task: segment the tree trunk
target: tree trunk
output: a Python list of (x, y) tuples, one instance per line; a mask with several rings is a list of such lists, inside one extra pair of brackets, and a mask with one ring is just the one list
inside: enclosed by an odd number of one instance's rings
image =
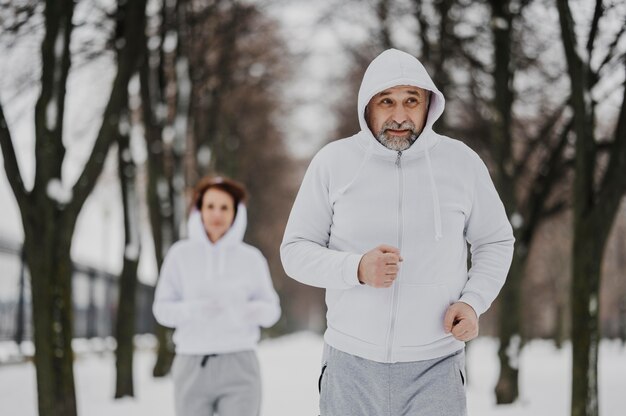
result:
[[(576, 134), (576, 155), (575, 160), (573, 236), (571, 310), (572, 340), (572, 381), (571, 416), (599, 416), (597, 367), (598, 351), (600, 337), (598, 321), (601, 264), (606, 243), (626, 188), (626, 94), (624, 89), (620, 112), (607, 166), (599, 185), (595, 184), (597, 165), (597, 141), (594, 135), (594, 111), (589, 80), (591, 71), (590, 62), (584, 62), (579, 55), (574, 20), (567, 0), (557, 0), (562, 37), (571, 87), (571, 104), (574, 111), (574, 130)], [(594, 38), (599, 20), (603, 11), (602, 0), (597, 0), (595, 12), (587, 47), (588, 56), (592, 56)]]
[(572, 345), (573, 355), (571, 416), (599, 416), (597, 368), (599, 341), (600, 337), (598, 324), (599, 298), (599, 287), (602, 256), (603, 250), (598, 248), (604, 245), (598, 240), (597, 231), (588, 225), (590, 219), (578, 219), (575, 229), (573, 248), (573, 277), (571, 293), (571, 305)]
[(64, 224), (59, 218), (59, 212), (54, 209), (48, 209), (51, 218), (32, 219), (28, 223), (24, 222), (27, 229), (25, 233), (25, 248), (31, 276), (35, 355), (39, 416), (73, 416), (77, 414), (74, 386), (72, 341), (73, 313), (71, 295), (71, 286), (72, 268), (70, 256), (71, 237), (73, 233), (73, 224)]
[(20, 267), (19, 290), (17, 310), (16, 317), (16, 329), (14, 337), (14, 340), (20, 350), (21, 350), (21, 345), (24, 338), (25, 324), (25, 298), (25, 254), (24, 247), (22, 247), (20, 259)]
[(139, 261), (125, 258), (123, 268), (119, 283), (119, 303), (116, 320), (115, 334), (117, 342), (116, 355), (116, 385), (115, 398), (120, 398), (126, 396), (134, 397), (133, 378), (133, 357), (134, 349), (133, 338), (135, 334), (136, 306), (137, 266)]
[[(157, 266), (159, 271), (165, 255), (174, 240), (173, 209), (170, 201), (169, 180), (167, 176), (165, 164), (166, 152), (162, 137), (165, 120), (163, 116), (157, 114), (159, 108), (167, 108), (166, 91), (165, 63), (162, 53), (151, 53), (147, 47), (147, 39), (144, 35), (142, 41), (144, 56), (140, 70), (140, 89), (142, 105), (142, 116), (145, 129), (146, 144), (148, 149), (147, 163), (148, 167), (147, 200)], [(156, 324), (155, 333), (158, 342), (157, 359), (153, 368), (153, 377), (163, 377), (169, 373), (174, 356), (171, 329)], [(166, 17), (167, 3), (163, 3), (163, 19), (169, 21)], [(158, 65), (150, 64), (158, 58)], [(161, 36), (164, 36), (165, 29), (161, 29)]]
[[(499, 1), (491, 0), (494, 53), (494, 66), (493, 73), (495, 96), (493, 106), (495, 117), (491, 135), (497, 169), (496, 184), (510, 219), (514, 215), (518, 215), (518, 202), (515, 194), (516, 178), (510, 168), (514, 163), (512, 152), (512, 115), (513, 95), (512, 86), (513, 74), (511, 68), (511, 29), (513, 17), (509, 10), (509, 1)], [(499, 315), (499, 332), (500, 342), (498, 354), (501, 365), (499, 379), (495, 389), (498, 404), (514, 402), (518, 396), (518, 363), (521, 344), (520, 328), (521, 324), (520, 301), (520, 292), (527, 254), (527, 241), (521, 241), (519, 237), (519, 225), (514, 224), (516, 228), (516, 244), (512, 264), (500, 297), (506, 308), (502, 308)]]
[(125, 246), (123, 269), (119, 281), (119, 297), (116, 320), (115, 334), (117, 342), (116, 355), (116, 387), (115, 398), (120, 398), (126, 396), (134, 396), (133, 379), (133, 358), (134, 348), (133, 339), (135, 332), (136, 308), (137, 269), (139, 260), (140, 244), (139, 217), (136, 187), (136, 168), (132, 160), (129, 144), (129, 138), (127, 134), (121, 134), (118, 138), (118, 167), (124, 212)]
[(519, 363), (519, 356), (522, 345), (521, 328), (521, 312), (520, 303), (521, 283), (524, 275), (527, 256), (524, 251), (519, 249), (519, 243), (518, 248), (515, 252), (509, 273), (505, 284), (499, 296), (502, 307), (501, 307), (498, 319), (500, 345), (499, 343), (498, 355), (500, 363), (500, 375), (495, 388), (496, 400), (498, 404), (504, 404), (513, 403), (519, 395), (518, 379)]

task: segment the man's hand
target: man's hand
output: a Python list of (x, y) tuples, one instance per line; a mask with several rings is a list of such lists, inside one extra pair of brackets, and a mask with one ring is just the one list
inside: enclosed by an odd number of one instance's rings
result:
[(392, 246), (385, 245), (381, 245), (366, 253), (362, 258), (358, 267), (358, 278), (360, 282), (376, 288), (386, 288), (391, 286), (396, 278), (399, 270), (399, 264), (402, 260), (399, 249)]
[(444, 320), (444, 329), (447, 334), (451, 332), (455, 339), (466, 342), (471, 340), (477, 337), (479, 332), (479, 326), (477, 314), (471, 306), (463, 302), (457, 302), (448, 307)]

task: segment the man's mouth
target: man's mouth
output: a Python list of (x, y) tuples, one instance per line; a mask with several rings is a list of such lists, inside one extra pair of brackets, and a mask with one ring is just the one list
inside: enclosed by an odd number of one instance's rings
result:
[(406, 136), (410, 134), (411, 132), (411, 130), (402, 130), (388, 129), (384, 132), (393, 136)]

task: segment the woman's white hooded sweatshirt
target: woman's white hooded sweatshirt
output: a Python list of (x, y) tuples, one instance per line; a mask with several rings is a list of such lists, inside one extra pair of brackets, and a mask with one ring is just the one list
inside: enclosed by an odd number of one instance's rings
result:
[[(281, 260), (288, 275), (305, 284), (326, 288), (327, 328), (324, 338), (329, 345), (344, 352), (379, 362), (400, 362), (426, 360), (447, 355), (463, 348), (464, 343), (444, 332), (444, 315), (450, 304), (461, 301), (471, 305), (478, 315), (486, 311), (503, 285), (512, 259), (514, 237), (503, 206), (484, 164), (476, 153), (461, 142), (435, 133), (431, 128), (444, 110), (444, 99), (419, 61), (408, 54), (391, 48), (372, 61), (364, 76), (358, 97), (358, 114), (361, 131), (354, 136), (328, 144), (315, 155), (305, 175), (290, 215), (281, 247)], [(366, 106), (373, 96), (387, 88), (404, 85), (420, 87), (431, 92), (430, 105), (426, 124), (421, 134), (411, 147), (401, 152), (388, 149), (378, 142), (368, 128), (364, 115)], [(403, 258), (397, 279), (390, 288), (375, 288), (358, 283), (357, 272), (362, 255), (382, 244), (398, 247)], [(467, 242), (471, 245), (471, 269), (467, 263)]]
[(240, 204), (233, 224), (223, 237), (214, 244), (207, 237), (199, 211), (193, 210), (188, 221), (188, 238), (175, 243), (168, 252), (162, 266), (156, 290), (153, 311), (156, 321), (165, 326), (175, 328), (173, 337), (177, 354), (208, 354), (233, 352), (255, 349), (260, 336), (260, 326), (269, 327), (277, 322), (281, 314), (278, 296), (273, 287), (266, 259), (258, 249), (243, 242), (247, 219), (245, 206)]

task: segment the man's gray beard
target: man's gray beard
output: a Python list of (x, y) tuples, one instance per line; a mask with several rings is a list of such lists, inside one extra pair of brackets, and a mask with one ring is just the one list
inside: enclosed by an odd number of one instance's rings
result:
[(395, 137), (387, 135), (384, 129), (375, 137), (382, 145), (391, 150), (398, 151), (403, 151), (409, 148), (417, 139), (418, 135), (412, 132), (408, 137)]

